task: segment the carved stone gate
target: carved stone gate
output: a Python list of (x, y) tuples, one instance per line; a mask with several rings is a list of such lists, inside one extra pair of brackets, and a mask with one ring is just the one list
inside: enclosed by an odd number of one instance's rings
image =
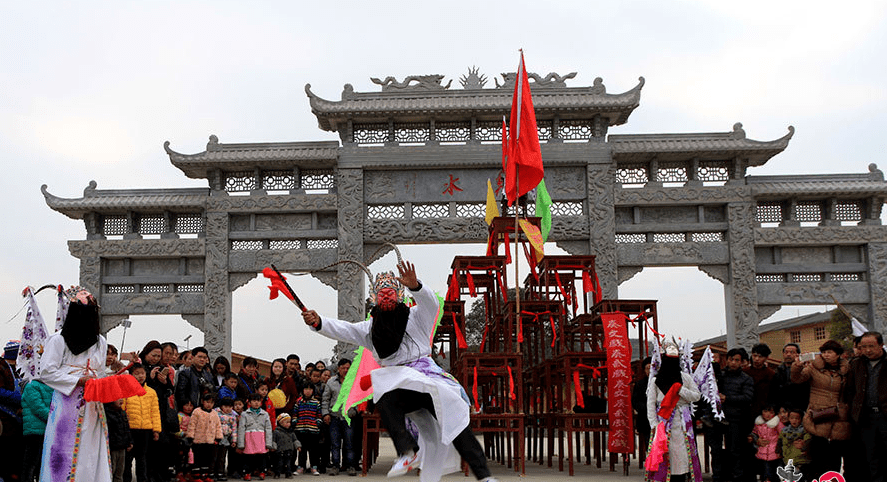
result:
[[(382, 92), (356, 93), (346, 84), (340, 101), (324, 100), (305, 88), (320, 129), (339, 132), (341, 142), (222, 144), (212, 135), (204, 152), (185, 156), (164, 145), (171, 162), (190, 178), (207, 179), (207, 189), (98, 190), (93, 181), (79, 199), (62, 199), (41, 188), (50, 208), (85, 223), (87, 239), (68, 241), (71, 254), (81, 260), (80, 282), (97, 294), (103, 309), (103, 329), (107, 331), (132, 314), (179, 314), (203, 332), (211, 353), (231, 353), (231, 293), (273, 262), (283, 271), (312, 271), (345, 259), (370, 261), (382, 243), (485, 243), (488, 233), (483, 218), (487, 178), (495, 180), (501, 165), (501, 118), (510, 110), (512, 73), (494, 88), (484, 88), (487, 79), (473, 71), (461, 78), (462, 90), (441, 84), (442, 75), (380, 80)], [(875, 164), (864, 174), (777, 176), (747, 176), (746, 169), (762, 165), (786, 148), (794, 130), (779, 139), (764, 142), (747, 139), (740, 123), (721, 133), (607, 135), (609, 127), (624, 124), (639, 103), (644, 79), (625, 93), (609, 94), (599, 77), (591, 87), (566, 87), (566, 77), (530, 75), (548, 187), (554, 202), (551, 241), (573, 255), (594, 255), (606, 298), (616, 298), (618, 285), (649, 266), (695, 266), (725, 285), (728, 344), (751, 346), (758, 323), (782, 306), (831, 303), (831, 294), (873, 329), (887, 328), (887, 229), (880, 220), (887, 184)], [(364, 277), (350, 264), (313, 275), (338, 291), (338, 316), (358, 320), (364, 311)]]

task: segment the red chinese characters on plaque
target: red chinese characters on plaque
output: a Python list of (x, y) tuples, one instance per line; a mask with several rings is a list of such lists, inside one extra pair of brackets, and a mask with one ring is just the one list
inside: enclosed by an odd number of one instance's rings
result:
[(634, 443), (633, 414), (631, 404), (631, 361), (632, 349), (627, 335), (626, 316), (621, 313), (603, 313), (602, 318), (605, 337), (605, 344), (607, 355), (607, 389), (609, 429), (608, 438), (608, 451), (612, 453), (634, 453)]

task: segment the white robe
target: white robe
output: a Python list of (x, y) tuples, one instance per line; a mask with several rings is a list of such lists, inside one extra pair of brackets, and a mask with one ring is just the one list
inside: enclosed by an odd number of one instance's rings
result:
[[(671, 422), (668, 451), (670, 474), (682, 474), (690, 472), (690, 464), (686, 439), (687, 433), (685, 428), (687, 420), (684, 419), (682, 409), (701, 399), (701, 394), (692, 376), (686, 372), (681, 372), (682, 386), (679, 391), (679, 398), (674, 410)], [(647, 417), (654, 432), (659, 422), (657, 413), (660, 405), (665, 395), (655, 383), (655, 377), (650, 377), (647, 389)]]
[(468, 426), (470, 420), (469, 405), (461, 387), (455, 380), (447, 381), (435, 376), (429, 376), (407, 365), (431, 354), (431, 338), (441, 307), (436, 295), (428, 288), (424, 287), (419, 291), (410, 293), (416, 302), (416, 306), (411, 307), (405, 335), (397, 351), (387, 358), (381, 359), (373, 346), (371, 335), (372, 320), (354, 323), (323, 317), (319, 333), (332, 339), (362, 346), (371, 351), (374, 357), (382, 367), (371, 372), (374, 399), (379, 400), (385, 393), (400, 388), (431, 394), (436, 418), (424, 410), (409, 414), (410, 419), (419, 427), (419, 454), (421, 471), (420, 478), (421, 482), (438, 481), (442, 475), (460, 470), (460, 457), (451, 442)]
[(60, 333), (56, 333), (47, 338), (40, 363), (41, 369), (39, 380), (55, 390), (46, 426), (40, 482), (68, 481), (111, 482), (111, 474), (107, 428), (103, 404), (96, 402), (84, 402), (83, 397), (83, 387), (76, 387), (78, 379), (88, 371), (97, 377), (105, 377), (105, 364), (107, 345), (106, 339), (100, 335), (98, 342), (77, 356), (71, 352)]

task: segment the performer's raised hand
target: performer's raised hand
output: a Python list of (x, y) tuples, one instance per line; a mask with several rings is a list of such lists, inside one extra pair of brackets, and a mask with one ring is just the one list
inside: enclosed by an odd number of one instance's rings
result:
[(306, 324), (313, 327), (316, 327), (320, 321), (320, 317), (316, 311), (312, 310), (307, 310), (301, 312), (301, 313)]
[(396, 278), (401, 284), (412, 290), (418, 289), (419, 284), (414, 265), (406, 260), (397, 265), (400, 276)]

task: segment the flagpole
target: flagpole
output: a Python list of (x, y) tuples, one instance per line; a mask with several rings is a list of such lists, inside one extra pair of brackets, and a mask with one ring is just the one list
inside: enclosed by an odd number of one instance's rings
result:
[[(514, 206), (514, 230), (515, 234), (514, 245), (514, 258), (515, 288), (516, 310), (516, 323), (514, 328), (519, 332), (521, 320), (520, 297), (519, 274), (519, 225), (518, 221), (519, 211), (519, 200), (520, 196), (516, 196)], [(516, 193), (519, 193), (519, 164), (515, 164), (515, 168), (516, 174), (515, 178), (516, 184)], [(517, 342), (517, 353), (521, 353), (521, 349), (520, 342)]]

